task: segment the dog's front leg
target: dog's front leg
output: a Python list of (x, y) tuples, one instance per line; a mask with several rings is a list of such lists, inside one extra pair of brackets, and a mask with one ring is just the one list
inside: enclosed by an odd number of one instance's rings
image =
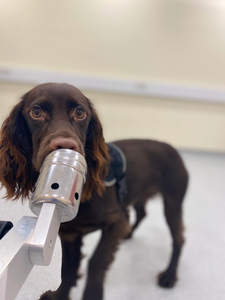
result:
[(114, 254), (117, 249), (119, 241), (126, 236), (130, 229), (127, 219), (124, 218), (124, 220), (117, 223), (114, 223), (110, 225), (105, 227), (102, 231), (102, 235), (99, 243), (89, 263), (88, 271), (88, 275), (86, 287), (83, 296), (83, 300), (103, 300), (103, 285), (104, 281), (105, 273), (114, 258)]
[(41, 296), (39, 300), (69, 300), (69, 294), (71, 287), (76, 285), (76, 282), (79, 277), (78, 271), (80, 263), (82, 256), (81, 252), (82, 240), (82, 236), (78, 236), (72, 233), (68, 234), (65, 234), (62, 232), (59, 233), (60, 237), (62, 246), (62, 262), (61, 275), (62, 281), (59, 287), (56, 291), (48, 291)]

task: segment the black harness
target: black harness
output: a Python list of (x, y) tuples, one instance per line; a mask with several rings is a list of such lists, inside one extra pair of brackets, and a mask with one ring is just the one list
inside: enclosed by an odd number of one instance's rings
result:
[(112, 143), (108, 143), (107, 145), (109, 153), (111, 159), (109, 171), (107, 175), (104, 180), (104, 183), (106, 187), (110, 187), (111, 186), (116, 185), (117, 192), (119, 201), (121, 204), (127, 193), (127, 189), (125, 173), (126, 171), (126, 159), (124, 154), (120, 148), (114, 144)]

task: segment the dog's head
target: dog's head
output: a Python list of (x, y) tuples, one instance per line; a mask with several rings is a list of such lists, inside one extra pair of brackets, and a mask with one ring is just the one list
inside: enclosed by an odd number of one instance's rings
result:
[(104, 141), (102, 127), (96, 112), (91, 103), (78, 89), (73, 86), (66, 84), (47, 83), (39, 85), (24, 95), (19, 103), (14, 107), (9, 116), (4, 122), (1, 129), (0, 144), (0, 180), (7, 191), (6, 197), (17, 199), (20, 197), (24, 198), (28, 196), (32, 190), (37, 179), (42, 164), (46, 156), (51, 152), (57, 149), (64, 148), (74, 150), (85, 156), (87, 162), (88, 168), (87, 180), (83, 191), (82, 200), (90, 199), (94, 190), (101, 195), (104, 188), (102, 180), (106, 174), (109, 158), (107, 147)]

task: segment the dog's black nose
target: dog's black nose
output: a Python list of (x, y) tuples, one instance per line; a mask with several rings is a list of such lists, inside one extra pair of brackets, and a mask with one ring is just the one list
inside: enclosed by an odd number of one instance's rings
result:
[(59, 137), (52, 140), (51, 141), (49, 145), (49, 146), (51, 150), (64, 149), (70, 149), (75, 151), (80, 152), (79, 150), (80, 150), (78, 145), (76, 141), (70, 138)]

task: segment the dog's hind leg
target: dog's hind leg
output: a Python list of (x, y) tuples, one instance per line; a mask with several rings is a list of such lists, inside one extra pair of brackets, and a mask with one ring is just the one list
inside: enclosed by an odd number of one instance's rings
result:
[(164, 200), (165, 208), (165, 212), (166, 220), (168, 224), (172, 237), (173, 242), (173, 246), (171, 259), (168, 267), (165, 271), (159, 274), (159, 279), (158, 277), (159, 285), (166, 288), (168, 288), (173, 287), (177, 278), (177, 268), (180, 255), (182, 246), (184, 242), (183, 233), (182, 210), (181, 203), (175, 202), (171, 199), (165, 198)]
[(164, 211), (167, 223), (169, 227), (172, 237), (173, 244), (172, 249), (172, 253), (168, 268), (163, 272), (159, 274), (158, 281), (160, 286), (167, 288), (173, 287), (177, 278), (177, 268), (182, 247), (184, 240), (183, 233), (184, 229), (182, 217), (182, 205), (185, 194), (187, 188), (188, 180), (188, 174), (184, 165), (180, 157), (176, 152), (170, 150), (170, 163), (164, 171), (162, 181), (162, 194), (164, 202)]
[(76, 286), (76, 282), (79, 277), (78, 271), (80, 263), (82, 256), (81, 252), (82, 240), (82, 236), (76, 236), (71, 233), (67, 235), (60, 233), (61, 242), (62, 246), (62, 262), (61, 275), (62, 281), (59, 287), (56, 291), (48, 291), (41, 296), (39, 300), (69, 300), (69, 293), (72, 286)]

